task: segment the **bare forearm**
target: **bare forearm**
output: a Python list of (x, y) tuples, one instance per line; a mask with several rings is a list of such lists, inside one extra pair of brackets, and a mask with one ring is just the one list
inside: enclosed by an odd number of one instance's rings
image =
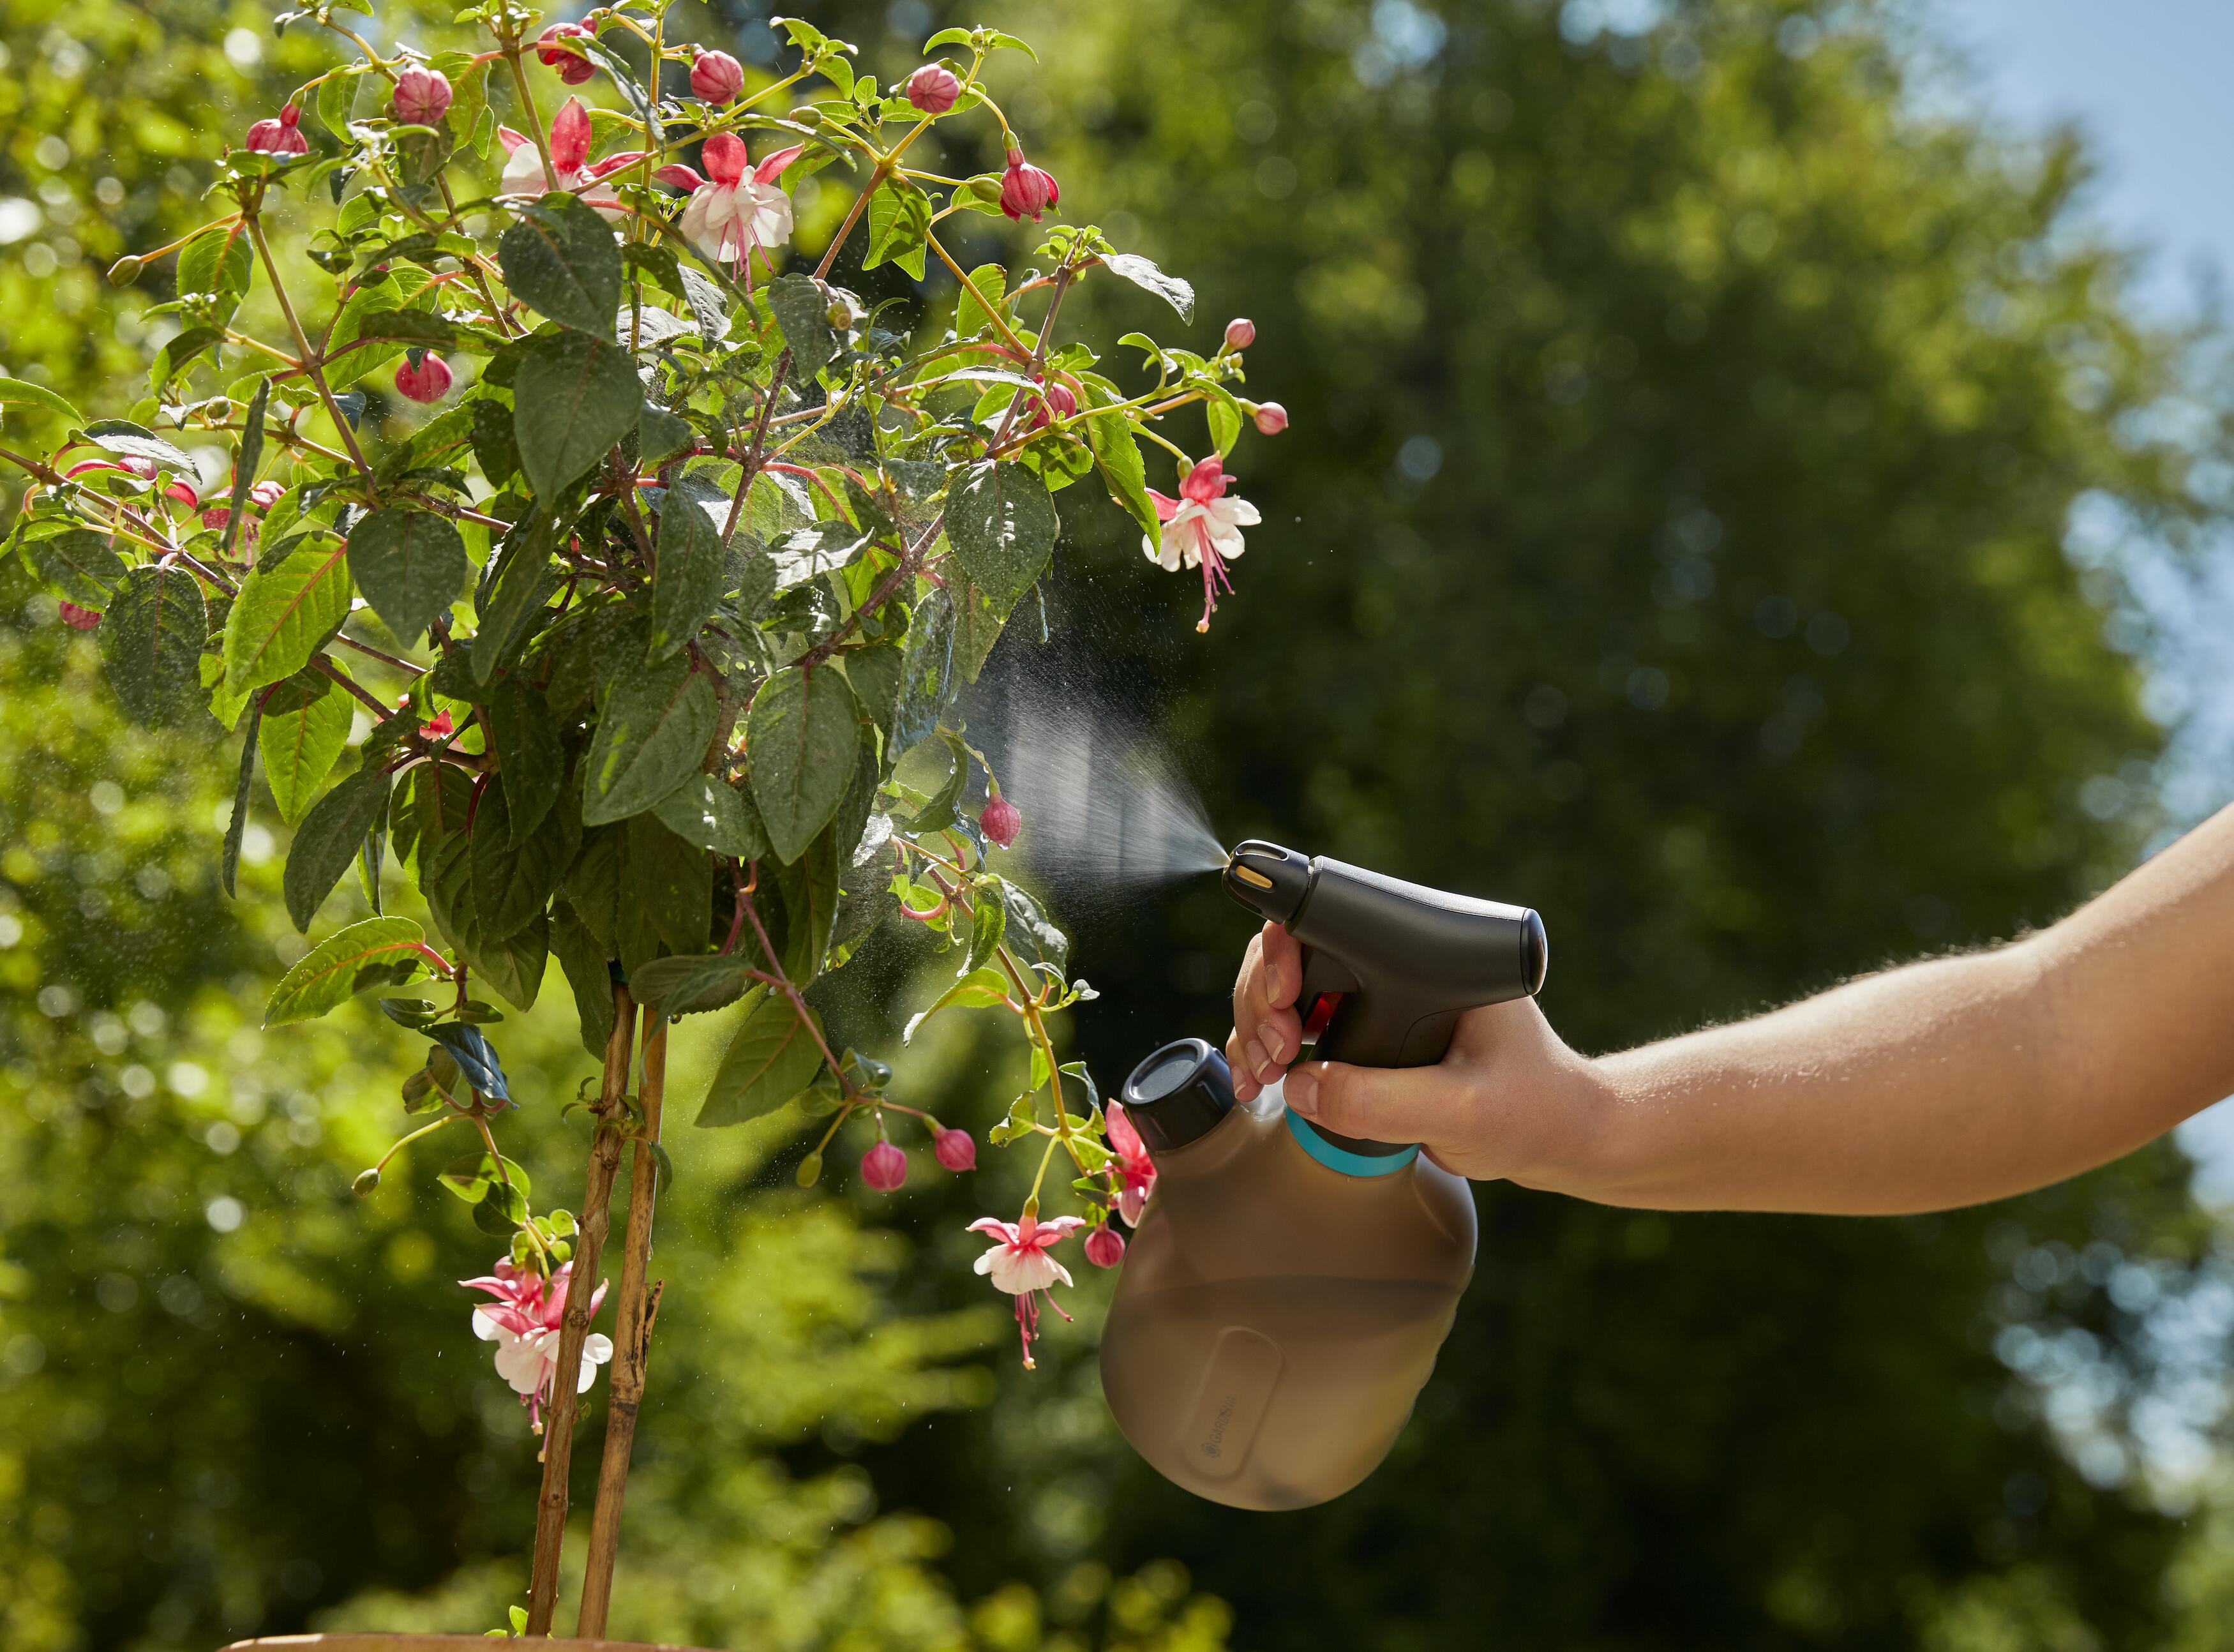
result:
[(2003, 1197), (2069, 1176), (2128, 1152), (2234, 1089), (2234, 810), (2205, 826), (2054, 929), (1990, 953), (1924, 963), (1862, 980), (1765, 1016), (1592, 1061), (1576, 1077), (1592, 1149), (1558, 1181), (1568, 1191), (1619, 1205), (1880, 1213), (1941, 1208)]

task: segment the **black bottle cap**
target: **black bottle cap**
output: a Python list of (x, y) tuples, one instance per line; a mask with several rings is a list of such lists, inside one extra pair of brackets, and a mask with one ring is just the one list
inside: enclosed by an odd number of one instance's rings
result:
[(1180, 1149), (1209, 1133), (1235, 1105), (1229, 1069), (1224, 1055), (1203, 1039), (1187, 1038), (1163, 1047), (1140, 1062), (1125, 1081), (1120, 1095), (1127, 1114), (1152, 1152)]

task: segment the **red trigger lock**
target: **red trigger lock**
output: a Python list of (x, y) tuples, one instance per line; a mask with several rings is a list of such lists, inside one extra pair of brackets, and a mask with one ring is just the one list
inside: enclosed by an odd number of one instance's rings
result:
[(1302, 1031), (1302, 1041), (1308, 1043), (1315, 1043), (1340, 1005), (1345, 995), (1340, 991), (1320, 994), (1312, 1005), (1305, 1019)]

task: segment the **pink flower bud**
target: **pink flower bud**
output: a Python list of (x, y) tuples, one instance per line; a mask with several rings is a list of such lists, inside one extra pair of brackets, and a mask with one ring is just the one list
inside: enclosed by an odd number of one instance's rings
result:
[(570, 49), (561, 42), (572, 38), (593, 38), (593, 31), (579, 23), (561, 23), (546, 29), (537, 47), (538, 58), (545, 66), (555, 69), (565, 85), (578, 85), (595, 76), (595, 64), (585, 56)]
[(278, 502), (286, 491), (283, 484), (274, 479), (268, 479), (254, 485), (250, 490), (249, 498), (257, 507), (267, 511)]
[(1106, 1224), (1094, 1228), (1084, 1241), (1084, 1253), (1088, 1262), (1100, 1268), (1114, 1268), (1121, 1262), (1126, 1250), (1126, 1240), (1113, 1228)]
[(709, 103), (724, 104), (735, 100), (743, 85), (743, 70), (741, 62), (729, 54), (716, 50), (700, 52), (694, 62), (689, 78), (692, 94)]
[(944, 1168), (955, 1172), (969, 1172), (976, 1169), (976, 1152), (974, 1139), (967, 1132), (955, 1129), (941, 1129), (936, 1133), (934, 1139), (934, 1157)]
[(1288, 428), (1289, 418), (1284, 408), (1277, 402), (1265, 402), (1258, 405), (1254, 415), (1254, 422), (1259, 433), (1268, 436), (1279, 434)]
[(1244, 317), (1237, 317), (1228, 322), (1224, 336), (1226, 349), (1236, 351), (1245, 350), (1255, 342), (1256, 330), (1252, 322)]
[(447, 395), (453, 382), (453, 373), (441, 356), (428, 350), (415, 370), (408, 356), (397, 369), (395, 380), (398, 391), (409, 400), (424, 404), (437, 402)]
[(443, 73), (415, 64), (403, 69), (398, 75), (391, 103), (392, 116), (401, 124), (434, 126), (441, 122), (453, 101), (453, 88)]
[(961, 82), (943, 62), (924, 64), (909, 77), (904, 88), (908, 101), (916, 109), (930, 114), (944, 114), (952, 108), (961, 92)]
[(861, 1162), (863, 1181), (872, 1190), (885, 1192), (895, 1191), (904, 1184), (907, 1174), (906, 1155), (898, 1148), (887, 1141), (879, 1141), (865, 1154)]
[(165, 497), (192, 510), (199, 508), (200, 502), (198, 492), (191, 484), (180, 480), (173, 480), (162, 490)]
[(298, 106), (290, 103), (284, 107), (278, 119), (260, 121), (253, 124), (247, 134), (246, 147), (251, 151), (278, 154), (298, 154), (309, 153), (309, 143), (299, 131), (300, 110)]
[(83, 608), (65, 599), (59, 604), (60, 617), (66, 624), (81, 630), (90, 630), (99, 624), (102, 617), (101, 612)]
[(1055, 419), (1069, 417), (1077, 411), (1076, 395), (1065, 385), (1057, 380), (1045, 384), (1035, 401), (1029, 424), (1029, 429), (1036, 430), (1045, 428)]
[(1058, 182), (1050, 173), (1027, 162), (1021, 149), (1009, 150), (999, 199), (1002, 211), (1013, 220), (1020, 221), (1028, 216), (1036, 222), (1046, 209), (1059, 202)]
[(1021, 816), (1016, 806), (1003, 797), (996, 794), (990, 800), (979, 817), (979, 825), (988, 840), (1005, 849), (1011, 846), (1020, 830)]
[(219, 506), (206, 509), (201, 513), (199, 519), (201, 526), (206, 530), (222, 532), (231, 520), (232, 513), (229, 506)]

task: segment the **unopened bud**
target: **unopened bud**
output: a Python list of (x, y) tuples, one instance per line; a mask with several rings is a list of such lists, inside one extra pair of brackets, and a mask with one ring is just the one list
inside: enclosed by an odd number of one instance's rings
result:
[(414, 63), (398, 73), (391, 104), (394, 118), (401, 124), (430, 126), (440, 124), (453, 101), (453, 89), (447, 77), (441, 72)]
[(869, 1149), (860, 1163), (863, 1181), (874, 1191), (887, 1192), (895, 1191), (905, 1182), (908, 1168), (906, 1157), (902, 1150), (887, 1141), (879, 1141)]
[(452, 371), (441, 356), (428, 350), (415, 368), (408, 357), (397, 369), (395, 382), (399, 392), (409, 400), (428, 405), (440, 401), (449, 393), (453, 382)]
[(956, 1129), (941, 1129), (934, 1136), (934, 1156), (941, 1166), (951, 1172), (963, 1172), (976, 1169), (976, 1152), (974, 1139), (967, 1132)]
[(1260, 434), (1268, 436), (1279, 434), (1288, 428), (1289, 417), (1284, 407), (1277, 402), (1267, 402), (1257, 405), (1254, 415), (1255, 427)]
[(699, 52), (694, 62), (689, 78), (692, 94), (709, 103), (725, 104), (735, 99), (743, 85), (743, 70), (741, 62), (729, 54), (716, 50)]
[(1084, 1252), (1088, 1263), (1105, 1269), (1116, 1267), (1122, 1260), (1127, 1247), (1123, 1236), (1107, 1224), (1095, 1228), (1084, 1240)]
[(121, 287), (129, 285), (135, 282), (144, 267), (145, 260), (137, 255), (127, 255), (114, 262), (108, 272), (108, 279), (114, 285)]
[(352, 1191), (359, 1198), (368, 1196), (377, 1188), (381, 1181), (381, 1172), (376, 1167), (365, 1169), (355, 1178), (352, 1184)]
[(822, 1170), (823, 1159), (820, 1152), (809, 1152), (800, 1163), (795, 1172), (795, 1179), (800, 1187), (811, 1187), (818, 1182)]
[(979, 817), (980, 828), (990, 841), (1005, 849), (1012, 845), (1021, 828), (1021, 813), (1006, 798), (996, 794), (988, 802)]
[(944, 62), (934, 62), (923, 65), (911, 75), (904, 86), (907, 100), (916, 109), (930, 114), (943, 114), (951, 110), (961, 92), (961, 82)]
[(1255, 342), (1256, 330), (1252, 322), (1244, 317), (1237, 317), (1228, 322), (1224, 335), (1226, 349), (1237, 351), (1245, 350)]

